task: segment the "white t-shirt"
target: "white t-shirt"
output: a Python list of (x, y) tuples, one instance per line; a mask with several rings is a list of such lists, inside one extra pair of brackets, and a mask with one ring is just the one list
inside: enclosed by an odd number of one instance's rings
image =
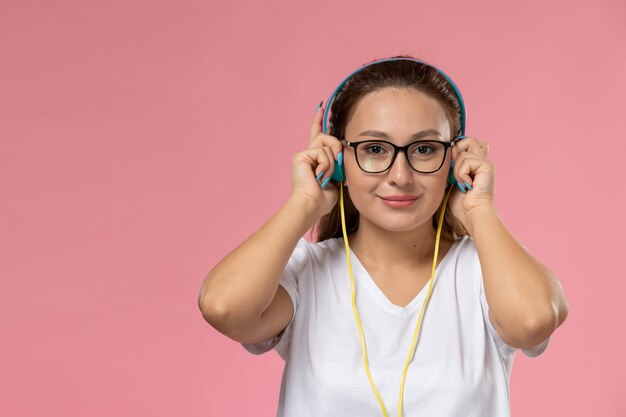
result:
[[(263, 342), (241, 345), (252, 354), (261, 354), (274, 348), (285, 361), (277, 417), (315, 417), (338, 416), (379, 417), (383, 414), (365, 371), (359, 332), (352, 307), (351, 288), (343, 237), (312, 243), (301, 237), (279, 281), (293, 300), (295, 314), (282, 335)], [(453, 244), (437, 267), (430, 299), (425, 308), (414, 356), (407, 371), (403, 397), (403, 416), (408, 417), (510, 417), (509, 381), (513, 362), (517, 349), (504, 343), (489, 320), (481, 267), (473, 238), (464, 235)], [(393, 304), (377, 285), (352, 250), (350, 255), (356, 291), (356, 303), (364, 335), (370, 372), (390, 417), (398, 415), (398, 402), (402, 376), (420, 311), (428, 290), (428, 283), (406, 307)], [(550, 342), (550, 338), (532, 349), (522, 350), (527, 357), (535, 357), (544, 352)]]

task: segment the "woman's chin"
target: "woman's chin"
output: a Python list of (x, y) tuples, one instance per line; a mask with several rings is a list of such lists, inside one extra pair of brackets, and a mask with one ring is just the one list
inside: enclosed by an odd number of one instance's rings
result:
[(430, 222), (429, 218), (420, 219), (413, 216), (407, 216), (403, 219), (397, 218), (393, 218), (395, 219), (388, 218), (378, 223), (378, 226), (383, 229), (392, 232), (409, 232), (414, 230), (426, 222)]

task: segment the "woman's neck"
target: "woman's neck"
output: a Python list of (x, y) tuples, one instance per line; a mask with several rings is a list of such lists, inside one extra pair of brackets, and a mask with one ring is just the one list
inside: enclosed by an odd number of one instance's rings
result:
[[(420, 266), (432, 264), (435, 249), (436, 233), (429, 220), (414, 230), (403, 232), (392, 232), (367, 222), (360, 222), (358, 230), (348, 237), (350, 247), (361, 261), (385, 270), (389, 270), (420, 267)], [(450, 243), (441, 238), (439, 255), (441, 255), (441, 250)]]

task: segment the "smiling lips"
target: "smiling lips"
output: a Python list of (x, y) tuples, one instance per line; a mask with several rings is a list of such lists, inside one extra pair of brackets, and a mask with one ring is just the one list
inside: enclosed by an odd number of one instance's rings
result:
[(392, 195), (394, 196), (380, 197), (383, 203), (388, 206), (394, 208), (399, 208), (408, 207), (415, 203), (418, 197), (411, 195)]

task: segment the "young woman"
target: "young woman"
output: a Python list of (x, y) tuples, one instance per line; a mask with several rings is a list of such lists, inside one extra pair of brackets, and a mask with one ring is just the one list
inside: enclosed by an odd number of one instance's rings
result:
[[(285, 361), (277, 416), (441, 416), (510, 416), (509, 383), (514, 356), (519, 348), (530, 358), (544, 353), (553, 332), (567, 318), (568, 306), (558, 279), (511, 235), (494, 207), (495, 166), (487, 158), (488, 143), (457, 133), (464, 133), (464, 107), (450, 80), (436, 68), (407, 55), (371, 62), (345, 80), (332, 99), (331, 134), (323, 133), (323, 108), (317, 107), (307, 148), (292, 157), (292, 196), (270, 220), (214, 267), (203, 283), (198, 302), (204, 317), (219, 331), (242, 344), (250, 353), (261, 354), (274, 348)], [(318, 233), (314, 244), (301, 237), (315, 225)], [(337, 168), (345, 172), (343, 183), (329, 180)]]

